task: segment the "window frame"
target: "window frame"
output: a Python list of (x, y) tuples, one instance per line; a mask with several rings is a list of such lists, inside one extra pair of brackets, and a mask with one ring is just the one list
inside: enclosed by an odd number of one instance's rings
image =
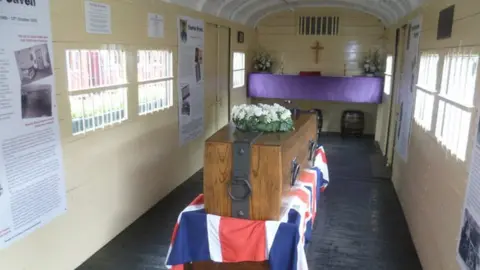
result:
[[(117, 46), (106, 46), (102, 47), (82, 46), (82, 48), (66, 48), (64, 52), (67, 84), (66, 86), (68, 95), (71, 126), (71, 135), (75, 137), (83, 135), (84, 136), (97, 130), (115, 126), (129, 119), (128, 109), (128, 95), (130, 84), (128, 77), (128, 67), (127, 50)], [(112, 62), (98, 56), (106, 55), (110, 56), (114, 55)], [(98, 106), (98, 99), (102, 99), (102, 104)], [(121, 78), (116, 82), (111, 81), (117, 78)], [(118, 66), (112, 70), (115, 65)], [(77, 80), (76, 84), (73, 80)]]
[[(441, 80), (439, 83), (440, 87), (437, 96), (438, 103), (436, 107), (437, 116), (435, 130), (434, 134), (438, 142), (442, 144), (447, 150), (450, 155), (466, 164), (469, 159), (471, 154), (468, 150), (473, 124), (476, 114), (475, 106), (476, 90), (478, 87), (480, 55), (479, 51), (471, 48), (452, 48), (445, 50), (442, 61)], [(464, 58), (466, 54), (475, 60), (476, 64), (472, 73), (473, 78), (470, 78), (470, 89), (468, 93), (470, 96), (465, 96), (467, 90), (465, 89), (466, 83), (458, 80), (453, 84), (450, 84), (453, 68), (453, 74), (457, 74), (458, 69), (446, 63), (446, 58), (456, 54)], [(464, 89), (463, 98), (458, 98), (450, 94), (452, 89), (458, 90), (459, 89)], [(444, 128), (448, 120), (451, 121), (450, 125), (455, 124), (455, 127), (446, 127), (456, 131), (444, 134)], [(453, 107), (453, 115), (445, 115), (447, 106)], [(466, 121), (457, 118), (463, 113), (467, 114)], [(466, 73), (461, 65), (460, 74)], [(456, 143), (455, 148), (450, 147), (452, 143)], [(445, 104), (442, 111), (441, 103)], [(467, 137), (462, 138), (458, 137), (459, 135)], [(464, 134), (459, 134), (462, 129)], [(440, 116), (443, 112), (443, 117)], [(444, 77), (448, 74), (447, 78)]]
[[(471, 88), (468, 93), (462, 93), (465, 95), (470, 95), (468, 96), (463, 96), (463, 98), (458, 98), (452, 95), (450, 91), (451, 91), (450, 87), (455, 87), (455, 85), (451, 85), (452, 73), (448, 74), (448, 78), (444, 84), (444, 78), (447, 68), (452, 66), (450, 61), (447, 66), (447, 64), (445, 60), (452, 55), (454, 55), (459, 52), (455, 49), (452, 49), (444, 55), (444, 60), (443, 65), (441, 86), (440, 93), (441, 96), (446, 99), (465, 107), (474, 108), (475, 91), (477, 87), (478, 75), (478, 66), (480, 61), (479, 56), (480, 54), (471, 49), (464, 49), (466, 50), (470, 50), (466, 53), (460, 53), (462, 57), (476, 58), (476, 71), (473, 77), (473, 81), (470, 81), (471, 85), (470, 84)], [(467, 73), (468, 70), (464, 70), (461, 64), (461, 69), (460, 74)], [(456, 69), (454, 75), (453, 73), (454, 79), (459, 79), (454, 76), (458, 73)], [(458, 81), (454, 81), (453, 84), (458, 83)], [(467, 65), (471, 63), (469, 61)]]
[(413, 120), (428, 133), (434, 132), (434, 128), (433, 124), (436, 123), (436, 115), (435, 111), (437, 103), (436, 98), (438, 92), (440, 79), (439, 72), (441, 65), (441, 54), (435, 51), (421, 51), (419, 54), (420, 61), (418, 71), (418, 79), (415, 85), (415, 96), (414, 103)]
[[(246, 83), (246, 53), (242, 51), (234, 51), (232, 54), (232, 89), (236, 89), (240, 88), (245, 87)], [(234, 57), (237, 55), (240, 54), (242, 59), (241, 65), (240, 66), (236, 66), (235, 60), (238, 58)], [(240, 79), (241, 77), (241, 81), (239, 84), (235, 84), (235, 80), (236, 76), (235, 75), (240, 73), (241, 74)]]
[[(395, 61), (394, 56), (391, 54), (387, 54), (387, 56), (385, 60), (385, 64), (384, 81), (384, 86), (383, 93), (386, 95), (390, 96), (392, 91), (393, 86), (392, 82), (393, 83), (394, 74), (393, 73), (394, 69), (394, 65)], [(391, 59), (391, 62), (390, 71), (388, 67), (389, 59)], [(387, 81), (389, 82), (387, 88)]]
[(327, 16), (321, 15), (298, 15), (296, 28), (297, 28), (296, 34), (300, 36), (340, 36), (340, 31), (341, 17), (338, 15), (331, 15)]
[[(434, 53), (439, 55), (436, 71), (436, 82), (426, 85), (419, 82), (415, 85), (415, 97), (414, 120), (418, 125), (424, 129), (426, 133), (439, 143), (447, 151), (448, 155), (464, 164), (467, 164), (471, 154), (468, 149), (475, 119), (475, 109), (476, 91), (479, 81), (479, 71), (478, 66), (480, 62), (480, 53), (471, 49), (450, 48), (438, 50), (420, 52), (424, 54)], [(467, 80), (469, 84), (461, 80), (455, 82), (470, 86), (469, 97), (464, 97), (460, 99), (448, 94), (453, 89), (464, 89), (456, 84), (450, 84), (449, 82), (452, 75), (459, 71), (452, 65), (448, 65), (447, 60), (449, 56), (460, 51), (462, 56), (466, 52), (475, 58), (477, 63), (472, 71), (473, 79)], [(425, 104), (419, 104), (421, 96), (418, 93), (433, 96), (433, 105), (431, 106), (430, 129), (425, 128), (419, 121), (418, 116), (419, 105), (425, 106)], [(419, 68), (419, 80), (421, 75), (424, 71)], [(462, 68), (460, 74), (464, 73)], [(434, 83), (435, 87), (431, 87)]]
[[(136, 51), (136, 59), (138, 92), (137, 109), (138, 116), (142, 116), (152, 114), (173, 107), (174, 76), (173, 61), (173, 52), (171, 49), (161, 48), (156, 48), (154, 49), (140, 49)], [(155, 53), (159, 53), (159, 58), (155, 59), (162, 63), (151, 66), (161, 69), (161, 65), (165, 69), (160, 72), (160, 76), (153, 76), (149, 78), (144, 75), (150, 73), (144, 69), (148, 69), (148, 63), (143, 65), (143, 70), (147, 72), (142, 73), (140, 67), (142, 66), (140, 60), (146, 58), (139, 54), (144, 53), (148, 54)], [(146, 93), (149, 87), (155, 87), (164, 88), (158, 93), (151, 94)], [(149, 96), (153, 96), (153, 100), (148, 100)]]

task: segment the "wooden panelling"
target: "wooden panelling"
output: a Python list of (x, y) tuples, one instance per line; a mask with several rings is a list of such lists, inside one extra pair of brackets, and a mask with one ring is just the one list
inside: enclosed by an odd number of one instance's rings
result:
[[(302, 70), (320, 70), (324, 73), (332, 73), (341, 71), (338, 75), (343, 75), (344, 64), (354, 61), (358, 63), (362, 62), (365, 55), (371, 50), (377, 49), (381, 49), (385, 46), (380, 39), (383, 33), (384, 29), (383, 25), (377, 19), (372, 16), (358, 12), (343, 9), (333, 8), (303, 8), (298, 9), (293, 12), (287, 11), (270, 15), (261, 21), (258, 26), (258, 40), (260, 47), (273, 54), (276, 64), (273, 71), (278, 70), (278, 64), (283, 53), (285, 59), (284, 63), (285, 73), (297, 73)], [(303, 36), (297, 35), (298, 27), (297, 17), (302, 15), (327, 16), (340, 16), (340, 27), (339, 36)], [(321, 52), (321, 56), (319, 64), (315, 64), (314, 59), (314, 53), (310, 48), (315, 41), (319, 41), (325, 49)], [(349, 54), (346, 58), (346, 53), (355, 53)], [(360, 69), (358, 64), (356, 69)]]
[(298, 29), (297, 27), (290, 25), (286, 26), (261, 26), (257, 27), (257, 31), (259, 35), (264, 35), (262, 34), (270, 35), (268, 34), (274, 35), (272, 34), (285, 35), (294, 35), (297, 33)]
[[(416, 247), (424, 269), (429, 270), (456, 270), (460, 268), (456, 260), (457, 248), (457, 240), (459, 233), (470, 160), (462, 161), (454, 156), (443, 146), (439, 143), (433, 132), (424, 130), (412, 120), (412, 128), (410, 138), (408, 159), (405, 163), (395, 155), (393, 181), (404, 210)], [(480, 22), (480, 2), (473, 0), (443, 0), (441, 1), (429, 1), (415, 12), (390, 29), (392, 30), (418, 15), (422, 15), (423, 23), (420, 44), (420, 51), (444, 52), (449, 48), (469, 47), (477, 51), (480, 49), (480, 37), (477, 33), (477, 26)], [(452, 38), (443, 40), (436, 40), (438, 17), (439, 11), (453, 4), (456, 4)], [(476, 125), (472, 124), (470, 128), (470, 137), (461, 138), (470, 142), (467, 152), (471, 151), (475, 135)], [(479, 88), (477, 81), (475, 104), (478, 109)], [(392, 47), (395, 40), (391, 39)], [(432, 130), (436, 128), (434, 122)], [(473, 119), (477, 119), (474, 113)]]
[[(274, 60), (273, 72), (279, 72), (280, 62), (283, 56), (284, 62), (284, 74), (297, 74), (301, 71), (321, 71), (324, 76), (355, 76), (362, 75), (362, 61), (370, 50), (383, 49), (385, 44), (380, 38), (384, 31), (384, 27), (378, 19), (367, 14), (346, 9), (332, 8), (301, 8), (293, 12), (287, 11), (273, 14), (263, 19), (259, 24), (257, 28), (259, 46), (271, 54)], [(296, 105), (305, 109), (318, 108), (323, 110), (325, 123), (323, 131), (339, 132), (340, 114), (345, 110), (354, 108), (362, 110), (368, 115), (366, 133), (371, 134), (375, 133), (375, 125), (377, 105), (365, 104), (348, 104), (324, 102), (300, 101), (295, 101)], [(304, 36), (298, 35), (298, 16), (340, 16), (340, 27), (339, 36)], [(320, 52), (320, 60), (318, 64), (315, 63), (315, 53), (310, 49), (317, 40), (325, 49)]]

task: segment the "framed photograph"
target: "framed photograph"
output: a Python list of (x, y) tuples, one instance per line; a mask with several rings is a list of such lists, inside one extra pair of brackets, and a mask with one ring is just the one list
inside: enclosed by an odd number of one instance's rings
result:
[(240, 43), (244, 43), (244, 32), (240, 31), (238, 31), (237, 36), (237, 42)]

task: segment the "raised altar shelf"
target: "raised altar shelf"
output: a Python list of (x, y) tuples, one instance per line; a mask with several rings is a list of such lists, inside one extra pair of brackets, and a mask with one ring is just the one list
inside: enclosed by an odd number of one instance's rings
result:
[(251, 73), (249, 76), (248, 89), (248, 96), (254, 98), (269, 98), (286, 99), (290, 100), (295, 99), (356, 103), (365, 103), (380, 104), (382, 100), (384, 80), (382, 77), (341, 77), (317, 76), (280, 75), (257, 73)]

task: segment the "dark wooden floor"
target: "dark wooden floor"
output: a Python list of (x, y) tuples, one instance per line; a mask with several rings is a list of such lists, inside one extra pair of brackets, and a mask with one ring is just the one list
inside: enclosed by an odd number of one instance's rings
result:
[[(399, 203), (382, 158), (372, 139), (361, 139), (353, 138), (341, 139), (337, 137), (330, 136), (320, 139), (326, 149), (330, 174), (331, 183), (320, 202), (312, 244), (308, 248), (307, 255), (310, 269), (341, 270), (357, 269), (372, 270), (382, 269), (389, 270), (413, 270), (422, 269), (417, 256)], [(176, 221), (178, 213), (197, 195), (202, 192), (202, 174), (198, 173), (175, 190), (78, 268), (78, 270), (92, 269), (97, 270), (109, 269), (116, 270), (136, 270), (165, 269), (164, 264), (172, 229)]]

